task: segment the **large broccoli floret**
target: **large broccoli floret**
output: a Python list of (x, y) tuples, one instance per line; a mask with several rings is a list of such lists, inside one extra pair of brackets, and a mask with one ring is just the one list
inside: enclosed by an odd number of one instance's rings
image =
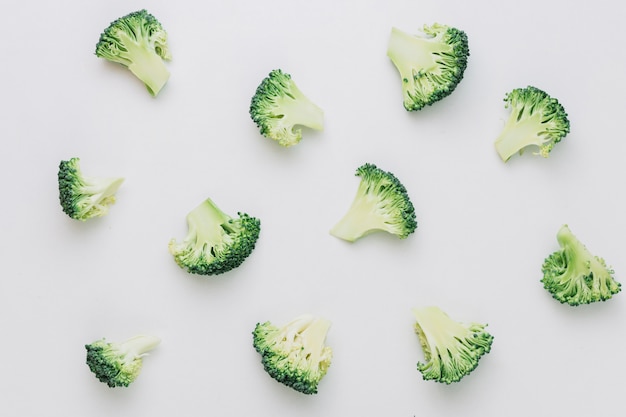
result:
[(402, 81), (403, 105), (407, 111), (415, 111), (432, 104), (451, 94), (462, 79), (466, 68), (469, 55), (468, 37), (464, 31), (436, 23), (431, 26), (424, 25), (422, 33), (418, 35), (409, 34), (393, 27), (388, 45), (387, 54), (398, 70)]
[(169, 61), (171, 57), (168, 48), (167, 34), (159, 21), (145, 10), (139, 10), (122, 17), (114, 21), (102, 33), (96, 46), (95, 55), (113, 62), (126, 66), (137, 78), (143, 82), (152, 96), (156, 97), (171, 76), (163, 61)]
[(253, 346), (261, 356), (264, 369), (271, 377), (285, 385), (305, 394), (317, 394), (319, 381), (326, 375), (332, 359), (332, 349), (325, 345), (326, 337), (331, 324), (329, 320), (308, 315), (301, 315), (282, 327), (276, 326), (270, 322), (258, 323), (253, 332)]
[(322, 109), (305, 96), (295, 83), (289, 74), (278, 69), (270, 72), (258, 87), (252, 99), (249, 112), (252, 119), (259, 128), (262, 135), (276, 141), (284, 147), (292, 146), (300, 142), (302, 135), (302, 129), (295, 126), (304, 126), (316, 130), (323, 130), (324, 124), (324, 115)]
[(90, 369), (101, 382), (105, 383), (110, 387), (126, 387), (137, 378), (142, 368), (144, 356), (153, 349), (160, 343), (160, 339), (154, 336), (140, 335), (127, 340), (123, 342), (109, 342), (104, 339), (85, 345), (87, 352), (86, 362)]
[(606, 301), (621, 290), (621, 285), (613, 277), (614, 271), (606, 265), (604, 259), (593, 255), (573, 234), (567, 225), (563, 225), (557, 233), (557, 240), (561, 248), (546, 258), (542, 266), (543, 277), (541, 281), (545, 287), (557, 301), (574, 306), (600, 301)]
[(103, 216), (108, 213), (108, 207), (116, 201), (115, 194), (125, 179), (119, 177), (111, 178), (101, 178), (91, 177), (83, 175), (79, 162), (79, 158), (74, 157), (68, 160), (64, 160), (60, 162), (58, 174), (59, 197), (61, 206), (64, 212), (70, 217), (77, 220), (85, 221), (90, 218)]
[(207, 199), (187, 215), (188, 233), (184, 240), (179, 243), (173, 238), (169, 244), (169, 250), (178, 265), (190, 273), (205, 275), (216, 275), (224, 273), (238, 267), (251, 253), (255, 247), (260, 231), (260, 220), (245, 213), (238, 213), (238, 218), (231, 217), (219, 209), (211, 199)]
[(417, 227), (416, 217), (414, 207), (410, 200), (406, 189), (392, 173), (384, 171), (373, 164), (367, 163), (357, 169), (356, 173), (361, 179), (356, 195), (349, 209), (344, 216), (330, 231), (331, 235), (349, 242), (353, 242), (373, 232), (382, 231), (390, 233), (403, 240), (410, 234), (414, 232)]
[(495, 142), (495, 146), (499, 155), (504, 162), (508, 161), (514, 154), (523, 152), (525, 148), (531, 146), (538, 147), (538, 151), (533, 154), (547, 158), (556, 143), (560, 142), (570, 132), (570, 124), (566, 112), (557, 99), (551, 97), (545, 92), (533, 86), (515, 89), (508, 93), (504, 99), (506, 108), (510, 108), (511, 112), (504, 127)]
[(412, 309), (416, 320), (415, 329), (424, 353), (424, 362), (418, 362), (417, 368), (422, 374), (424, 380), (432, 380), (447, 384), (457, 382), (476, 368), (481, 357), (485, 354), (490, 352), (494, 337), (485, 330), (486, 324), (472, 323), (460, 323), (452, 319), (438, 307), (432, 306)]

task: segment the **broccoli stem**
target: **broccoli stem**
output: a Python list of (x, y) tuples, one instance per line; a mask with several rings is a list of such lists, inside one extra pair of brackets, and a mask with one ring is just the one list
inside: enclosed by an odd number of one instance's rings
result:
[(319, 131), (323, 130), (324, 122), (324, 115), (323, 110), (302, 93), (297, 87), (292, 86), (288, 94), (279, 100), (284, 101), (277, 106), (288, 109), (282, 117), (284, 117), (283, 123), (289, 125), (301, 125)]
[(219, 242), (223, 239), (222, 235), (223, 225), (231, 218), (220, 210), (211, 199), (207, 199), (189, 213), (187, 217), (188, 226), (190, 231), (190, 235), (195, 236), (194, 238), (199, 245), (204, 245), (208, 242)]
[(140, 44), (133, 40), (126, 34), (120, 32), (119, 36), (124, 38), (123, 43), (127, 50), (126, 56), (130, 58), (131, 62), (129, 63), (128, 68), (133, 74), (143, 82), (151, 95), (156, 96), (167, 82), (170, 76), (170, 74), (162, 58), (152, 49), (148, 45)]
[(347, 212), (335, 226), (330, 231), (331, 235), (340, 238), (349, 242), (353, 242), (371, 233), (381, 230), (385, 230), (385, 224), (384, 219), (379, 216), (373, 216), (372, 213), (377, 213), (377, 199), (366, 196), (358, 196), (353, 202), (351, 206)]
[(121, 350), (125, 355), (129, 355), (129, 354), (133, 357), (139, 357), (144, 355), (148, 352), (155, 348), (160, 342), (160, 338), (154, 336), (148, 335), (141, 335), (130, 338), (121, 344)]
[(541, 148), (547, 141), (537, 134), (537, 126), (541, 126), (541, 115), (537, 112), (530, 116), (523, 117), (524, 108), (511, 114), (495, 143), (496, 150), (501, 158), (505, 162), (518, 152), (522, 152), (525, 147), (533, 145)]
[[(416, 80), (423, 72), (439, 72), (433, 53), (441, 51), (442, 47), (439, 43), (430, 41), (429, 38), (425, 38), (406, 33), (396, 28), (392, 28), (392, 34), (389, 41), (387, 54), (399, 71), (403, 82), (405, 84), (412, 80)], [(417, 68), (419, 72), (415, 71)]]

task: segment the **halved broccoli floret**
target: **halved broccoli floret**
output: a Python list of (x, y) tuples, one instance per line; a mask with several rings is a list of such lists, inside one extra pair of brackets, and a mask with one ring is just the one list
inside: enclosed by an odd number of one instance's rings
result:
[(120, 177), (110, 178), (103, 178), (91, 177), (83, 175), (79, 162), (79, 158), (74, 157), (68, 160), (64, 160), (60, 162), (58, 173), (59, 198), (62, 209), (68, 216), (74, 219), (84, 221), (94, 217), (101, 217), (108, 213), (108, 207), (116, 201), (115, 194), (125, 179)]
[(326, 375), (332, 359), (332, 349), (325, 345), (326, 337), (331, 324), (329, 320), (308, 315), (300, 316), (283, 326), (275, 326), (270, 322), (258, 323), (253, 332), (253, 346), (261, 356), (264, 369), (272, 378), (293, 389), (305, 394), (317, 394), (319, 381)]
[(143, 82), (152, 96), (157, 96), (170, 77), (170, 73), (163, 62), (172, 59), (168, 49), (167, 34), (158, 20), (145, 10), (139, 10), (117, 19), (110, 24), (100, 36), (94, 55), (125, 66), (139, 79)]
[(556, 143), (560, 142), (570, 132), (570, 124), (567, 113), (557, 99), (551, 97), (545, 92), (533, 86), (514, 89), (505, 96), (505, 108), (510, 108), (511, 112), (504, 127), (495, 142), (495, 146), (499, 155), (504, 162), (508, 161), (514, 154), (523, 152), (526, 147), (533, 146), (538, 147), (538, 151), (533, 154), (547, 158)]
[(393, 27), (388, 45), (387, 54), (399, 72), (402, 81), (403, 105), (407, 111), (418, 111), (427, 105), (431, 105), (452, 93), (462, 79), (466, 68), (469, 55), (468, 37), (464, 31), (441, 24), (436, 23), (431, 26), (424, 25), (421, 35), (413, 35)]
[(621, 290), (621, 284), (613, 278), (614, 271), (607, 266), (604, 259), (593, 255), (573, 234), (567, 225), (563, 225), (557, 233), (557, 240), (561, 248), (546, 258), (542, 266), (543, 277), (541, 281), (545, 289), (549, 291), (555, 299), (562, 303), (574, 306), (600, 301), (606, 301)]
[(249, 112), (252, 119), (259, 128), (262, 135), (276, 141), (284, 147), (292, 146), (300, 142), (302, 135), (302, 130), (294, 126), (304, 126), (316, 130), (323, 130), (324, 124), (324, 115), (322, 109), (305, 96), (297, 86), (290, 75), (278, 69), (270, 72), (258, 87), (252, 99)]
[(87, 352), (86, 362), (90, 369), (101, 382), (105, 383), (110, 387), (126, 387), (137, 378), (142, 368), (144, 356), (153, 349), (160, 343), (160, 339), (154, 336), (140, 335), (127, 340), (123, 342), (108, 342), (104, 338), (89, 344), (85, 345)]
[(361, 177), (356, 195), (349, 209), (344, 216), (330, 231), (331, 235), (349, 242), (353, 242), (373, 232), (382, 231), (390, 233), (403, 240), (410, 234), (414, 232), (417, 227), (416, 214), (405, 187), (392, 173), (384, 171), (373, 164), (367, 163), (358, 168), (355, 175)]
[(238, 218), (231, 217), (219, 209), (211, 199), (207, 199), (187, 215), (188, 233), (184, 240), (179, 243), (173, 238), (169, 244), (169, 250), (178, 265), (190, 273), (205, 275), (216, 275), (224, 273), (238, 267), (251, 253), (255, 247), (260, 231), (260, 220), (245, 213), (238, 213)]
[(485, 330), (486, 324), (472, 323), (460, 323), (452, 319), (438, 307), (431, 306), (413, 309), (413, 313), (416, 320), (415, 329), (424, 353), (424, 362), (418, 362), (417, 369), (422, 373), (423, 379), (449, 384), (459, 381), (477, 367), (480, 358), (485, 354), (490, 352), (494, 337)]

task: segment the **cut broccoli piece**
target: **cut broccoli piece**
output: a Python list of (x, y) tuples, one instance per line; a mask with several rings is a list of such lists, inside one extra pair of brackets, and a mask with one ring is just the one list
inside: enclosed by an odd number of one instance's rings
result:
[(87, 352), (86, 362), (90, 369), (101, 382), (105, 383), (110, 387), (126, 387), (136, 379), (141, 371), (144, 357), (147, 353), (153, 349), (160, 343), (160, 339), (154, 336), (140, 335), (127, 340), (123, 342), (107, 342), (104, 338), (89, 344), (85, 345)]
[(238, 267), (252, 252), (258, 239), (260, 231), (260, 220), (245, 213), (238, 213), (238, 218), (234, 218), (221, 211), (211, 199), (207, 199), (187, 215), (188, 233), (184, 240), (179, 243), (173, 238), (169, 244), (169, 250), (178, 265), (190, 273), (204, 275), (216, 275), (224, 273)]
[(68, 160), (64, 160), (60, 162), (58, 173), (59, 198), (62, 209), (68, 216), (74, 219), (84, 221), (94, 217), (101, 217), (108, 213), (108, 207), (116, 201), (115, 194), (125, 179), (120, 177), (112, 178), (102, 178), (90, 177), (83, 175), (79, 162), (79, 158), (74, 157)]
[(349, 242), (353, 242), (373, 232), (384, 231), (395, 235), (401, 239), (407, 238), (409, 234), (413, 233), (417, 227), (415, 210), (405, 188), (392, 173), (381, 170), (375, 164), (367, 163), (358, 168), (355, 175), (361, 177), (356, 195), (349, 209), (344, 216), (330, 231), (331, 235)]
[(96, 46), (95, 56), (120, 64), (128, 68), (137, 78), (143, 82), (152, 96), (157, 96), (170, 77), (170, 73), (163, 62), (171, 60), (168, 44), (167, 34), (158, 20), (145, 10), (139, 10), (117, 19), (110, 24), (102, 33)]
[(279, 69), (270, 72), (258, 87), (252, 99), (249, 114), (258, 127), (262, 135), (276, 141), (284, 147), (289, 147), (299, 143), (302, 137), (302, 130), (294, 126), (304, 126), (316, 130), (323, 130), (324, 124), (324, 115), (322, 109), (305, 96), (296, 85), (291, 76)]
[(293, 389), (305, 394), (317, 394), (319, 381), (326, 375), (332, 359), (332, 349), (325, 345), (326, 337), (331, 324), (329, 320), (308, 315), (301, 315), (282, 327), (276, 326), (269, 322), (258, 323), (253, 332), (253, 346), (261, 356), (264, 369), (272, 378)]
[(424, 353), (424, 362), (418, 362), (417, 367), (424, 379), (449, 384), (459, 381), (477, 367), (480, 358), (485, 354), (490, 352), (494, 337), (485, 330), (486, 324), (472, 323), (466, 324), (455, 321), (438, 307), (432, 306), (412, 309), (416, 320), (415, 329)]
[(542, 266), (543, 277), (541, 281), (545, 289), (549, 291), (555, 299), (562, 303), (574, 306), (600, 301), (606, 301), (621, 290), (621, 285), (613, 277), (614, 271), (606, 265), (604, 259), (593, 255), (573, 234), (567, 225), (563, 225), (557, 233), (557, 240), (561, 248), (546, 258)]
[(399, 72), (402, 81), (403, 105), (407, 111), (417, 111), (442, 99), (452, 93), (462, 79), (466, 68), (469, 55), (468, 37), (464, 31), (436, 23), (431, 26), (425, 25), (420, 35), (412, 35), (393, 27), (388, 45), (387, 54)]
[(522, 88), (514, 89), (505, 96), (505, 108), (510, 108), (511, 112), (500, 134), (495, 142), (496, 151), (504, 162), (508, 161), (514, 154), (523, 152), (526, 147), (533, 146), (540, 148), (534, 154), (547, 158), (556, 143), (560, 142), (570, 132), (570, 123), (563, 107), (557, 99), (551, 97), (545, 92), (533, 86)]

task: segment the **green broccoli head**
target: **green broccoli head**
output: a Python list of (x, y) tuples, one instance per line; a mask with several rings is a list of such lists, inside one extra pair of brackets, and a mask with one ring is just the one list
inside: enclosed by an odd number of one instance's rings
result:
[(211, 199), (207, 199), (187, 215), (188, 233), (182, 243), (172, 239), (169, 244), (169, 250), (178, 265), (190, 273), (204, 275), (218, 275), (231, 270), (241, 265), (254, 249), (260, 233), (260, 220), (244, 213), (238, 213), (237, 219), (230, 216), (219, 209)]
[(262, 135), (276, 141), (284, 147), (289, 147), (299, 143), (302, 137), (302, 129), (295, 126), (304, 126), (316, 130), (323, 130), (324, 122), (324, 115), (322, 110), (301, 92), (289, 74), (278, 69), (270, 72), (258, 87), (252, 99), (249, 114), (258, 127)]
[(551, 97), (545, 92), (533, 86), (522, 88), (514, 89), (505, 96), (505, 108), (510, 108), (511, 112), (500, 134), (494, 144), (499, 155), (504, 162), (508, 161), (514, 154), (523, 152), (525, 148), (531, 146), (538, 147), (538, 151), (533, 154), (547, 158), (555, 144), (559, 143), (570, 131), (570, 124), (567, 113), (557, 99)]
[(382, 231), (395, 235), (401, 239), (407, 238), (409, 234), (413, 233), (417, 227), (416, 217), (414, 207), (405, 188), (401, 183), (392, 173), (384, 171), (373, 164), (367, 163), (357, 168), (356, 175), (361, 178), (356, 195), (350, 207), (344, 216), (330, 231), (331, 235), (349, 242), (353, 242), (373, 232)]
[(85, 346), (87, 353), (86, 362), (90, 369), (101, 382), (105, 383), (110, 387), (126, 387), (137, 378), (142, 368), (144, 356), (153, 349), (160, 343), (160, 339), (154, 336), (140, 335), (127, 340), (123, 342), (108, 342), (104, 339), (99, 340)]
[(402, 81), (403, 105), (407, 111), (417, 111), (442, 99), (452, 93), (462, 79), (466, 68), (469, 55), (468, 37), (464, 31), (436, 23), (431, 26), (424, 25), (422, 34), (416, 35), (409, 34), (393, 27), (388, 45), (387, 54), (399, 72)]
[(589, 251), (573, 234), (567, 225), (563, 225), (557, 233), (557, 240), (561, 248), (546, 258), (542, 266), (543, 277), (541, 281), (545, 289), (549, 291), (555, 299), (562, 303), (574, 306), (600, 301), (606, 301), (621, 290), (621, 285), (613, 277), (614, 271), (608, 267), (602, 258), (592, 255)]
[(327, 372), (332, 360), (332, 349), (324, 344), (331, 324), (329, 320), (308, 315), (301, 315), (282, 327), (276, 326), (269, 322), (258, 323), (253, 332), (253, 346), (261, 356), (264, 369), (272, 378), (289, 387), (304, 394), (316, 394), (318, 390), (318, 384)]
[(460, 323), (452, 319), (438, 307), (432, 306), (412, 309), (416, 320), (415, 329), (424, 353), (424, 362), (418, 362), (417, 367), (424, 379), (449, 384), (459, 381), (477, 367), (480, 358), (485, 354), (490, 352), (494, 337), (485, 330), (486, 325), (477, 323)]
[(143, 82), (152, 96), (156, 97), (171, 76), (163, 61), (169, 61), (171, 57), (168, 48), (168, 41), (167, 34), (158, 20), (145, 10), (139, 10), (117, 19), (110, 24), (102, 33), (96, 46), (95, 56), (126, 66), (138, 79)]
[(89, 177), (84, 175), (80, 167), (80, 159), (75, 157), (68, 160), (64, 160), (60, 162), (58, 173), (59, 198), (62, 209), (68, 216), (74, 219), (84, 221), (94, 217), (101, 217), (108, 213), (108, 207), (116, 201), (115, 194), (124, 180), (123, 178), (103, 178)]

